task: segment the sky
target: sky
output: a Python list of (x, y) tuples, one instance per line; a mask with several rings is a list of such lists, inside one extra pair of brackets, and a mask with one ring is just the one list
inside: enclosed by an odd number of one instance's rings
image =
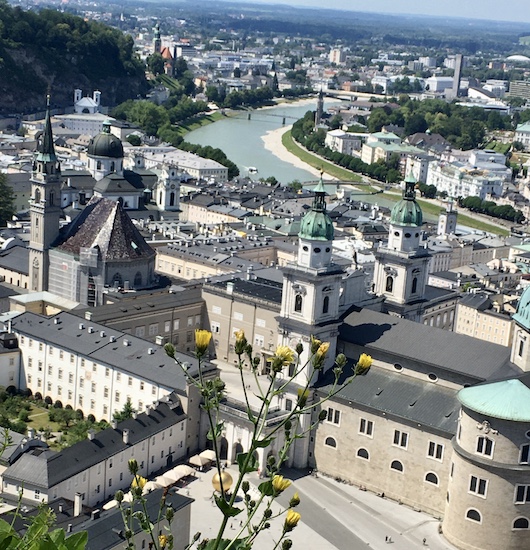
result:
[(530, 22), (530, 0), (442, 0), (373, 0), (369, 3), (357, 0), (244, 0), (245, 2), (289, 5), (305, 7), (315, 7), (368, 12), (409, 14), (462, 17), (484, 19), (523, 22)]

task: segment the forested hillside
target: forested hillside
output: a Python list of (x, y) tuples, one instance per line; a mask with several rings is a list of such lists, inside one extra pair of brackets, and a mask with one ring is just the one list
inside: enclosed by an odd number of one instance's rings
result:
[(5, 0), (0, 0), (0, 113), (25, 112), (43, 107), (47, 88), (51, 90), (53, 105), (71, 105), (74, 88), (80, 88), (89, 93), (96, 88), (103, 92), (102, 102), (106, 105), (115, 104), (143, 92), (146, 85), (143, 66), (134, 53), (132, 38), (103, 24), (53, 10), (43, 10), (39, 12), (27, 11), (9, 6)]

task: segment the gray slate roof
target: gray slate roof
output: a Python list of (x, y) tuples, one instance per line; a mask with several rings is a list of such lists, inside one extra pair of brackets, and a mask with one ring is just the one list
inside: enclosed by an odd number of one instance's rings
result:
[(500, 345), (381, 313), (365, 309), (348, 314), (340, 328), (340, 339), (364, 347), (367, 353), (372, 354), (376, 357), (378, 352), (395, 356), (398, 363), (403, 357), (437, 369), (461, 373), (474, 378), (478, 381), (515, 373), (520, 371), (510, 363), (510, 349)]
[[(457, 398), (457, 389), (452, 389), (397, 373), (393, 373), (377, 367), (372, 367), (367, 374), (356, 377), (352, 383), (342, 389), (334, 399), (350, 404), (373, 409), (416, 424), (420, 424), (447, 434), (455, 434), (460, 404)], [(327, 386), (323, 386), (321, 390), (326, 390)]]
[(20, 273), (25, 275), (29, 275), (29, 249), (23, 246), (15, 246), (6, 250), (0, 251), (0, 266), (6, 269)]
[[(166, 353), (162, 347), (147, 341), (90, 321), (83, 321), (71, 313), (62, 312), (52, 317), (48, 317), (26, 312), (13, 319), (12, 332), (45, 341), (53, 346), (87, 358), (101, 364), (116, 368), (125, 373), (129, 373), (139, 379), (154, 383), (169, 390), (175, 390), (184, 395), (187, 385), (182, 371)], [(194, 356), (177, 352), (176, 357), (183, 363), (188, 363), (190, 375), (196, 372), (198, 363)], [(214, 368), (210, 363), (205, 363), (204, 368)], [(89, 328), (93, 328), (93, 332), (89, 332)]]
[[(58, 453), (50, 451), (40, 452), (36, 454), (26, 453), (4, 472), (4, 478), (26, 483), (47, 489), (52, 487), (63, 481), (72, 477), (138, 443), (176, 424), (186, 418), (181, 406), (171, 406), (165, 403), (160, 403), (150, 414), (144, 413), (138, 415), (136, 419), (132, 418), (120, 423), (117, 429), (109, 428), (95, 434), (94, 439), (86, 439)], [(123, 439), (123, 429), (129, 429), (129, 444), (124, 444)]]
[(107, 260), (136, 260), (142, 258), (155, 256), (155, 252), (145, 241), (119, 202), (104, 198), (92, 197), (86, 207), (70, 225), (64, 238), (57, 248), (68, 253), (79, 255), (82, 248), (90, 248), (99, 247), (101, 258)]

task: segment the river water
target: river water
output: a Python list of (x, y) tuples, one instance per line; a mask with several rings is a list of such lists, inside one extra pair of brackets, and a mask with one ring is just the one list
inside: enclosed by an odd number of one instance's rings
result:
[[(276, 177), (281, 183), (286, 184), (296, 179), (302, 182), (316, 180), (309, 171), (295, 167), (289, 163), (279, 159), (269, 151), (265, 149), (261, 137), (268, 132), (293, 123), (304, 116), (307, 111), (316, 109), (316, 98), (314, 104), (304, 101), (302, 105), (294, 103), (290, 104), (283, 104), (250, 112), (243, 111), (219, 121), (202, 127), (187, 134), (185, 138), (188, 142), (220, 148), (239, 167), (241, 176), (249, 176), (249, 168), (257, 168), (258, 172), (250, 175), (254, 178), (266, 178), (272, 176)], [(341, 103), (337, 101), (325, 102), (325, 108)]]
[[(296, 179), (302, 182), (315, 181), (315, 177), (311, 172), (294, 166), (289, 163), (278, 158), (270, 151), (264, 148), (262, 137), (268, 132), (293, 123), (304, 116), (308, 110), (316, 111), (316, 97), (314, 103), (303, 101), (298, 103), (282, 104), (249, 112), (243, 111), (188, 133), (185, 137), (186, 141), (204, 146), (208, 145), (222, 149), (230, 160), (237, 164), (240, 170), (241, 177), (250, 175), (253, 179), (265, 178), (272, 176), (276, 177), (282, 184), (286, 184)], [(361, 194), (352, 197), (361, 201), (388, 207), (392, 207), (394, 203), (378, 195)], [(347, 104), (338, 100), (325, 101), (324, 110), (333, 105)], [(249, 168), (256, 168), (258, 172), (249, 174)]]

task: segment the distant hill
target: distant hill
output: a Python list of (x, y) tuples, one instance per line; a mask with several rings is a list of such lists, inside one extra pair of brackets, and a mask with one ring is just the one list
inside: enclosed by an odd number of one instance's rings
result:
[(134, 55), (133, 38), (98, 22), (86, 21), (79, 17), (47, 9), (39, 12), (27, 11), (9, 6), (5, 0), (0, 0), (0, 113), (21, 113), (41, 109), (44, 103), (47, 90), (51, 91), (53, 105), (64, 106), (73, 104), (73, 89), (80, 88), (89, 93), (96, 88), (102, 91), (104, 104), (113, 105), (144, 92), (147, 86), (142, 62)]

